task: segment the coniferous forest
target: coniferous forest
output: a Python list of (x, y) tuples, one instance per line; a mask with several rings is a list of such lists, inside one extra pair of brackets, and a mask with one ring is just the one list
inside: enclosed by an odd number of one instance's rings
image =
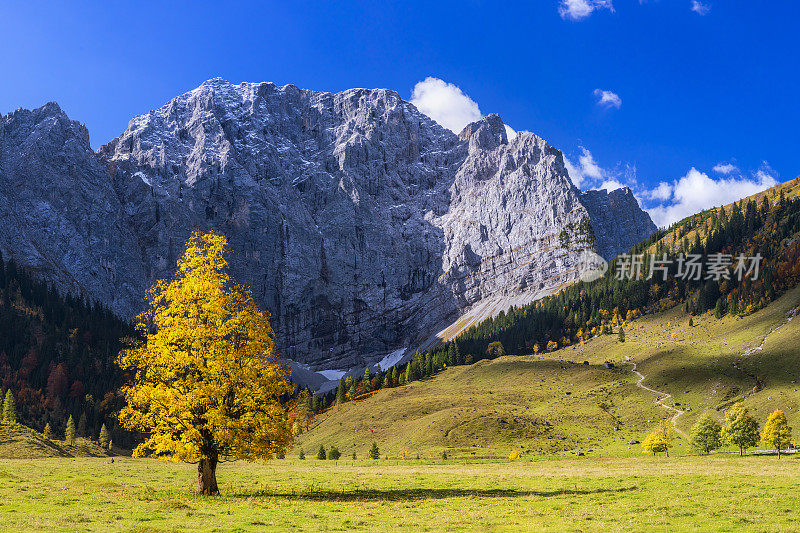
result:
[(116, 391), (122, 382), (122, 372), (113, 362), (124, 338), (133, 334), (132, 328), (108, 310), (79, 298), (61, 294), (50, 286), (34, 279), (28, 271), (20, 267), (12, 260), (0, 260), (0, 383), (4, 396), (9, 389), (15, 397), (18, 421), (42, 432), (48, 423), (54, 435), (62, 439), (70, 416), (75, 420), (77, 436), (97, 439), (104, 423), (110, 430), (110, 437), (116, 444), (127, 445), (131, 444), (130, 434), (119, 429), (113, 415), (122, 405)]

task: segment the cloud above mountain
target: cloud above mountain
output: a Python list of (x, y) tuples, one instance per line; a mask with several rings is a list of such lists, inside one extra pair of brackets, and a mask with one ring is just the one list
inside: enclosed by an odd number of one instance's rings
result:
[(427, 77), (426, 79), (417, 83), (412, 90), (411, 102), (423, 113), (431, 118), (441, 125), (457, 134), (468, 124), (480, 119), (482, 115), (477, 103), (468, 96), (457, 86), (434, 77)]
[[(412, 90), (411, 102), (420, 111), (441, 125), (457, 134), (461, 132), (466, 125), (483, 117), (478, 104), (456, 85), (434, 77), (427, 77), (426, 79), (417, 83)], [(504, 124), (507, 137), (509, 141), (514, 139), (518, 133), (511, 127)]]
[(659, 227), (665, 227), (688, 216), (706, 209), (730, 203), (772, 187), (778, 183), (768, 167), (758, 170), (749, 178), (744, 176), (714, 179), (707, 174), (692, 167), (686, 175), (671, 183), (661, 182), (659, 186), (649, 192), (650, 198), (662, 200), (663, 204), (647, 209), (653, 220)]

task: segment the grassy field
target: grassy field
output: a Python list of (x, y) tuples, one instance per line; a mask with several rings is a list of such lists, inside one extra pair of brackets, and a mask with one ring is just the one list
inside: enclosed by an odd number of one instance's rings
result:
[[(634, 362), (646, 378), (642, 384), (673, 396), (664, 402), (688, 411), (677, 420), (677, 427), (685, 433), (706, 409), (721, 419), (729, 405), (741, 399), (763, 423), (770, 411), (782, 408), (795, 429), (800, 428), (798, 381), (800, 377), (800, 319), (787, 322), (787, 316), (800, 302), (800, 289), (795, 289), (764, 309), (746, 318), (726, 317), (719, 321), (709, 314), (693, 318), (693, 328), (680, 308), (643, 317), (626, 325), (626, 342), (620, 343), (616, 335), (609, 335), (547, 354), (504, 357), (471, 365), (450, 368), (430, 379), (379, 392), (362, 401), (348, 402), (317, 417), (310, 431), (300, 436), (297, 442), (309, 454), (322, 445), (335, 445), (348, 457), (353, 451), (363, 457), (373, 441), (394, 456), (438, 458), (443, 450), (458, 456), (505, 457), (515, 448), (525, 457), (583, 452), (597, 456), (623, 456), (640, 453), (640, 447), (626, 444), (632, 440), (641, 440), (667, 412), (654, 401), (660, 396), (636, 387), (637, 378), (631, 371)], [(677, 439), (675, 453), (690, 453), (684, 439)], [(762, 350), (743, 356), (748, 349), (759, 346), (766, 337)], [(615, 368), (604, 368), (604, 361), (614, 361)], [(753, 392), (757, 379), (762, 389)]]
[(623, 530), (784, 531), (800, 529), (800, 492), (800, 463), (795, 457), (753, 456), (744, 457), (722, 454), (706, 457), (559, 458), (531, 461), (467, 464), (460, 461), (438, 462), (277, 460), (267, 464), (228, 463), (218, 469), (222, 497), (206, 498), (192, 494), (194, 467), (146, 459), (106, 458), (7, 460), (0, 469), (0, 525), (6, 531), (284, 531), (302, 530), (323, 531), (367, 530), (408, 531), (619, 531)]

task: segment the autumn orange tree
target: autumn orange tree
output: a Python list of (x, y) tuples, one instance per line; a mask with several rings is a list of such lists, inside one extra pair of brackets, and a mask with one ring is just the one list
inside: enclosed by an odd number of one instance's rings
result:
[(250, 460), (267, 459), (291, 445), (292, 433), (285, 399), (293, 392), (285, 371), (273, 358), (274, 336), (268, 313), (258, 309), (248, 288), (237, 284), (229, 277), (226, 257), (227, 240), (221, 235), (193, 233), (179, 262), (177, 273), (173, 280), (157, 282), (148, 292), (149, 307), (138, 317), (137, 327), (142, 339), (120, 353), (118, 363), (131, 376), (131, 383), (123, 389), (126, 402), (118, 417), (126, 428), (144, 431), (148, 438), (133, 451), (136, 456), (149, 455), (198, 464), (198, 491), (207, 495), (217, 494), (216, 468), (219, 461), (231, 458)]

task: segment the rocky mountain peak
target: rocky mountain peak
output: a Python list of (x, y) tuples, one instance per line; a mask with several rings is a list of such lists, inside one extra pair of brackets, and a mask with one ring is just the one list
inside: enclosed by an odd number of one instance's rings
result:
[(465, 126), (459, 135), (459, 139), (468, 143), (478, 149), (483, 150), (492, 150), (503, 144), (508, 142), (507, 136), (504, 125), (498, 114), (491, 114)]
[[(466, 126), (459, 136), (445, 129), (389, 89), (352, 89), (333, 94), (268, 83), (231, 83), (216, 77), (145, 114), (133, 118), (125, 131), (95, 154), (88, 147), (88, 131), (49, 105), (34, 111), (19, 111), (2, 118), (0, 136), (0, 215), (14, 222), (0, 232), (0, 249), (64, 289), (101, 301), (128, 319), (142, 309), (145, 290), (154, 280), (169, 277), (191, 231), (216, 230), (229, 238), (232, 276), (252, 287), (254, 295), (271, 314), (281, 354), (316, 368), (347, 368), (372, 363), (388, 353), (426, 343), (457, 320), (462, 324), (545, 295), (577, 278), (575, 267), (583, 250), (593, 245), (605, 255), (623, 251), (655, 229), (630, 193), (597, 191), (582, 194), (571, 184), (560, 152), (532, 133), (522, 132), (509, 144), (501, 118), (493, 114)], [(596, 245), (581, 233), (587, 219), (595, 230)]]

